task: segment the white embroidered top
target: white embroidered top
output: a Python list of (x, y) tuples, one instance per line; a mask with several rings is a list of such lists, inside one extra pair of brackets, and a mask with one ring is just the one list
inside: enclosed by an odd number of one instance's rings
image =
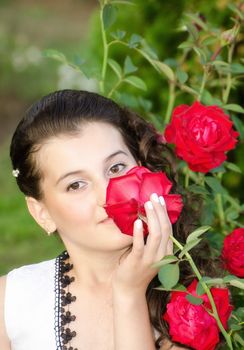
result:
[[(55, 290), (58, 285), (54, 283), (57, 279), (56, 270), (56, 265), (57, 259), (50, 260), (35, 264), (23, 266), (19, 268), (15, 269), (8, 273), (7, 278), (4, 306), (4, 316), (7, 334), (11, 343), (11, 350), (57, 350), (61, 349), (60, 338), (55, 331), (55, 324), (57, 324), (57, 305), (59, 298)], [(155, 329), (154, 331), (155, 337), (159, 335)]]
[(55, 259), (39, 263), (25, 266), (15, 269), (8, 273), (5, 296), (4, 313), (7, 334), (11, 342), (11, 350), (55, 350), (56, 348), (54, 323), (55, 319)]

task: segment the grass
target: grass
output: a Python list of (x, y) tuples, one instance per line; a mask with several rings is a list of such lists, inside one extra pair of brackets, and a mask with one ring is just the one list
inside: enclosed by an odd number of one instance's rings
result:
[(26, 205), (24, 196), (19, 190), (16, 184), (15, 179), (12, 175), (12, 170), (8, 152), (9, 143), (8, 142), (0, 147), (0, 232), (0, 275), (2, 275), (14, 268), (27, 264), (35, 263), (43, 260), (50, 259), (58, 255), (61, 250), (64, 249), (62, 244), (57, 237), (53, 236), (49, 237), (46, 234), (35, 222), (28, 212)]

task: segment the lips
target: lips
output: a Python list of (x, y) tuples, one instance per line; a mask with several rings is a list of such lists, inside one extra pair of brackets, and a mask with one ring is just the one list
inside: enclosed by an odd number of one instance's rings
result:
[(107, 217), (103, 220), (99, 222), (102, 223), (114, 222), (113, 221), (111, 218)]

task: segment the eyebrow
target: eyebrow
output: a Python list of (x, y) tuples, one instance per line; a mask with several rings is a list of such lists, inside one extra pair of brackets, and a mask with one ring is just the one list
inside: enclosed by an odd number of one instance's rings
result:
[[(63, 175), (57, 180), (56, 185), (58, 185), (58, 183), (67, 177), (71, 176), (72, 175), (77, 175), (83, 173), (85, 173), (85, 171), (81, 169), (73, 171), (67, 173)], [(121, 150), (119, 150), (115, 152), (110, 155), (104, 159), (104, 163), (106, 163), (113, 158), (119, 154), (123, 154), (127, 156), (129, 155), (125, 152)]]

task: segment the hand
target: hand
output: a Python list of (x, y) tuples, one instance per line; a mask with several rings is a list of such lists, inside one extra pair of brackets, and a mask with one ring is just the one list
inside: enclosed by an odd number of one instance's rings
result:
[(147, 223), (149, 231), (146, 244), (144, 244), (143, 228), (141, 220), (136, 220), (134, 224), (133, 239), (133, 244), (132, 249), (128, 255), (123, 260), (114, 273), (112, 280), (113, 288), (122, 293), (132, 294), (139, 293), (145, 293), (148, 285), (153, 278), (155, 277), (159, 270), (158, 268), (152, 268), (151, 265), (161, 259), (166, 255), (172, 254), (173, 248), (173, 244), (170, 238), (170, 234), (172, 234), (172, 226), (168, 216), (165, 204), (161, 204), (157, 195), (153, 193), (150, 198), (150, 201), (145, 203), (145, 208), (147, 219)]

